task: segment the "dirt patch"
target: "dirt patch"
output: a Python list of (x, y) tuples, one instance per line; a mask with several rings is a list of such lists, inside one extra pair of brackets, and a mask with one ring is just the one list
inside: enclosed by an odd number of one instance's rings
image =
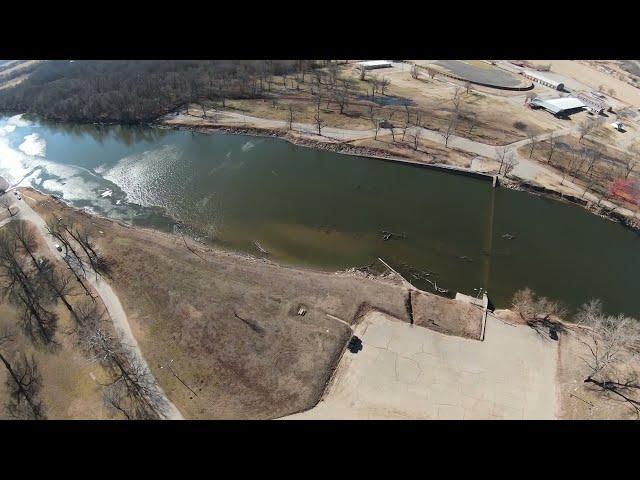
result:
[(472, 304), (432, 295), (427, 295), (414, 291), (411, 296), (414, 325), (422, 326), (446, 334), (475, 339), (480, 339), (482, 326), (482, 308)]

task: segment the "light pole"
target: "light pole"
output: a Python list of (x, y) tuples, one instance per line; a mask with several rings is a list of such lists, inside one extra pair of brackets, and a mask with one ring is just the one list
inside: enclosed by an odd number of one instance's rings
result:
[[(177, 379), (191, 392), (197, 397), (198, 396), (196, 392), (190, 387), (176, 374), (171, 365), (172, 364), (174, 360), (172, 358), (166, 365), (166, 366), (173, 376)], [(162, 369), (165, 367), (162, 365), (160, 365), (160, 369)]]

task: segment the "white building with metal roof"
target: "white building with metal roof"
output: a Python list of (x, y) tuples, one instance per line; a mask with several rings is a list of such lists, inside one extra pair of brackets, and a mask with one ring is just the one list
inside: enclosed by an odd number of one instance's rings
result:
[(577, 98), (569, 97), (550, 99), (544, 99), (537, 97), (530, 101), (530, 104), (534, 107), (541, 108), (557, 116), (560, 115), (567, 115), (578, 111), (585, 108), (587, 105)]

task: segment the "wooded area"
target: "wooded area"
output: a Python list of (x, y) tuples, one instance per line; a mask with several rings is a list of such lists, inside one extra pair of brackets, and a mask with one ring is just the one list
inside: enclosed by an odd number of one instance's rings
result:
[(159, 61), (80, 60), (76, 61), (48, 61), (38, 65), (28, 78), (16, 86), (0, 90), (0, 111), (33, 113), (43, 117), (62, 121), (135, 123), (152, 120), (175, 109), (183, 104), (203, 98), (219, 100), (226, 98), (258, 98), (270, 85), (272, 76), (298, 72), (304, 75), (314, 64), (310, 61), (304, 60), (288, 61), (274, 61), (270, 60), (250, 61), (215, 60), (209, 61)]

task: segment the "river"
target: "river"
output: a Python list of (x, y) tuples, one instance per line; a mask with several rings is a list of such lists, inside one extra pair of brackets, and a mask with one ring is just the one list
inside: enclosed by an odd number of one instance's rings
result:
[[(514, 292), (525, 286), (574, 308), (594, 296), (602, 299), (608, 311), (640, 316), (637, 276), (640, 259), (638, 235), (575, 206), (521, 192), (491, 187), (490, 182), (416, 167), (304, 148), (276, 139), (224, 134), (204, 134), (148, 127), (73, 125), (28, 120), (18, 116), (0, 118), (0, 175), (11, 182), (60, 196), (75, 206), (142, 225), (163, 229), (174, 229), (172, 219), (178, 219), (192, 235), (225, 248), (261, 255), (255, 242), (270, 253), (269, 257), (278, 262), (328, 270), (368, 265), (381, 257), (422, 288), (431, 289), (430, 284), (412, 276), (418, 269), (446, 289), (472, 294), (476, 288), (485, 287), (496, 307), (507, 307)], [(394, 232), (404, 237), (382, 240), (382, 231)]]

